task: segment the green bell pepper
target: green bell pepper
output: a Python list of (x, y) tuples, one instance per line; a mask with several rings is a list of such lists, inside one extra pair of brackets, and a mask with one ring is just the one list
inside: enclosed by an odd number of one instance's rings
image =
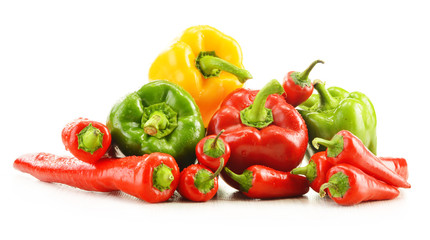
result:
[(199, 109), (191, 95), (179, 86), (168, 81), (158, 80), (149, 83), (143, 86), (137, 91), (127, 95), (124, 99), (115, 104), (111, 111), (107, 122), (107, 126), (111, 133), (112, 137), (112, 143), (120, 149), (122, 153), (128, 156), (133, 155), (142, 155), (157, 152), (167, 153), (173, 156), (181, 169), (182, 169), (194, 163), (196, 158), (195, 153), (195, 147), (200, 140), (205, 136), (205, 129)]
[(374, 108), (368, 97), (362, 93), (358, 92), (352, 92), (350, 93), (343, 89), (338, 87), (331, 87), (326, 90), (324, 82), (316, 80), (314, 86), (318, 93), (313, 95), (299, 106), (298, 110), (304, 119), (308, 128), (309, 142), (318, 137), (325, 139), (331, 139), (335, 134), (341, 130), (348, 130), (358, 137), (370, 151), (376, 154), (377, 150), (377, 141), (376, 128), (377, 120)]

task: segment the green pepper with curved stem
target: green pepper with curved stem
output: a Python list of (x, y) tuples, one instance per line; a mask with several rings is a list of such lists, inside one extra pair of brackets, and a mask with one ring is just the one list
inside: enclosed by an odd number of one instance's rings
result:
[(308, 128), (309, 140), (310, 141), (317, 137), (326, 139), (330, 139), (338, 132), (342, 130), (348, 130), (358, 137), (370, 151), (376, 154), (377, 150), (377, 139), (376, 130), (377, 120), (375, 111), (373, 105), (367, 96), (360, 92), (350, 92), (338, 87), (325, 88), (325, 84), (320, 80), (315, 80), (314, 87), (319, 94), (313, 94), (310, 98), (300, 105), (298, 110), (305, 121)]
[(181, 169), (193, 164), (196, 158), (195, 153), (195, 147), (205, 134), (205, 130), (200, 112), (198, 107), (189, 93), (179, 86), (173, 83), (162, 80), (158, 80), (149, 83), (141, 87), (139, 90), (128, 95), (114, 106), (111, 111), (107, 122), (107, 126), (111, 133), (112, 137), (112, 144), (118, 146), (122, 153), (128, 156), (135, 155), (142, 155), (157, 152), (167, 153), (174, 157)]

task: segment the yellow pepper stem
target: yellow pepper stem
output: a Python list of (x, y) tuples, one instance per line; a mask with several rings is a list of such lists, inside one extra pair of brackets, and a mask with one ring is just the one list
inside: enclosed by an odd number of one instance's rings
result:
[(201, 72), (205, 78), (213, 77), (218, 76), (221, 71), (228, 72), (236, 76), (241, 83), (243, 83), (247, 80), (252, 78), (252, 76), (247, 70), (239, 68), (232, 64), (227, 61), (217, 57), (213, 51), (207, 52), (201, 52), (196, 60), (196, 66)]

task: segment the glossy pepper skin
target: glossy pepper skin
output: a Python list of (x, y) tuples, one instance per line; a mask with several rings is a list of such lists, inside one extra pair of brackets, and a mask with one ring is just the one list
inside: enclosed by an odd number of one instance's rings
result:
[(324, 83), (317, 79), (313, 85), (319, 94), (314, 94), (307, 100), (303, 104), (299, 105), (299, 111), (305, 121), (308, 128), (309, 138), (310, 141), (317, 137), (326, 139), (330, 139), (338, 132), (342, 130), (348, 130), (361, 139), (364, 144), (369, 150), (375, 154), (377, 153), (377, 139), (376, 130), (377, 120), (375, 111), (373, 105), (367, 96), (359, 92), (352, 92), (350, 93), (343, 89), (338, 87), (331, 87), (326, 89)]
[(343, 163), (352, 165), (360, 169), (367, 174), (370, 175), (395, 187), (410, 188), (411, 186), (404, 178), (389, 168), (377, 157), (368, 149), (364, 145), (361, 140), (350, 132), (345, 130), (342, 130), (336, 134), (331, 140), (327, 140), (319, 138), (315, 138), (312, 143), (316, 149), (321, 145), (327, 147), (326, 154), (328, 160), (331, 164), (336, 165)]
[(304, 72), (291, 71), (284, 77), (283, 86), (285, 92), (283, 95), (287, 103), (288, 103), (295, 107), (299, 105), (308, 99), (312, 95), (314, 88), (312, 83), (308, 76), (309, 74), (316, 64), (321, 63), (325, 63), (320, 60), (315, 60)]
[(65, 125), (62, 131), (62, 141), (66, 149), (74, 155), (74, 156), (82, 161), (89, 163), (93, 163), (99, 160), (106, 152), (109, 148), (111, 143), (111, 135), (109, 130), (104, 124), (84, 118), (79, 118)]
[(409, 175), (408, 171), (408, 167), (407, 162), (405, 158), (389, 157), (379, 157), (379, 158), (384, 165), (398, 174), (406, 180), (408, 179)]
[[(238, 89), (229, 95), (224, 101), (220, 108), (214, 115), (208, 127), (208, 134), (217, 134), (224, 128), (223, 140), (229, 144), (231, 151), (230, 158), (226, 165), (232, 172), (242, 172), (248, 167), (254, 165), (262, 165), (273, 168), (277, 170), (287, 172), (298, 166), (301, 162), (304, 156), (306, 150), (308, 138), (306, 125), (299, 113), (278, 94), (283, 94), (283, 89), (281, 84), (275, 80), (273, 80), (260, 90)], [(221, 177), (231, 186), (237, 189), (239, 188), (238, 184), (222, 171)], [(262, 121), (256, 121), (252, 118), (255, 118)], [(260, 126), (255, 127), (253, 123)]]
[(240, 191), (245, 195), (251, 198), (266, 199), (294, 197), (300, 196), (306, 194), (309, 190), (309, 185), (307, 179), (302, 176), (292, 174), (287, 172), (283, 172), (261, 165), (254, 165), (242, 171), (244, 172), (239, 175), (233, 172), (228, 167), (224, 168), (226, 172), (233, 180), (238, 182), (240, 186)]
[(221, 157), (218, 169), (213, 173), (210, 169), (203, 165), (199, 164), (195, 164), (191, 165), (186, 168), (181, 172), (179, 184), (178, 188), (178, 192), (185, 198), (191, 201), (200, 202), (204, 202), (209, 200), (214, 197), (218, 190), (218, 176), (224, 166), (224, 162)]
[(226, 96), (235, 89), (241, 88), (246, 80), (252, 78), (251, 74), (247, 71), (243, 69), (242, 60), (242, 52), (238, 43), (231, 37), (210, 26), (194, 26), (185, 30), (176, 42), (165, 51), (160, 54), (152, 64), (149, 70), (149, 80), (167, 80), (182, 86), (195, 100), (201, 112), (205, 126), (207, 125), (212, 116)]
[(230, 156), (231, 151), (228, 143), (223, 140), (221, 135), (225, 130), (221, 130), (218, 135), (211, 135), (207, 136), (201, 140), (199, 142), (196, 146), (196, 154), (198, 162), (213, 171), (215, 171), (219, 168), (220, 164), (220, 160), (222, 157), (224, 165), (227, 163)]
[(162, 202), (167, 200), (172, 196), (178, 185), (180, 172), (175, 160), (172, 156), (162, 153), (153, 153), (148, 155), (138, 156), (133, 156), (115, 159), (109, 158), (103, 158), (93, 164), (86, 163), (74, 157), (64, 157), (46, 153), (39, 153), (35, 154), (26, 154), (16, 159), (14, 163), (14, 167), (21, 171), (29, 174), (42, 181), (60, 183), (79, 188), (84, 190), (93, 191), (107, 192), (119, 190), (148, 202), (153, 203)]
[(191, 96), (181, 87), (171, 82), (159, 80), (151, 82), (141, 87), (139, 90), (128, 95), (114, 106), (111, 111), (107, 122), (107, 126), (112, 135), (112, 143), (116, 145), (126, 156), (147, 154), (155, 152), (162, 152), (172, 155), (176, 160), (181, 169), (185, 168), (194, 162), (195, 158), (195, 147), (199, 141), (205, 134), (205, 130), (199, 110)]
[(322, 151), (323, 152), (318, 152), (313, 155), (310, 159), (308, 165), (301, 167), (296, 168), (291, 171), (292, 174), (300, 174), (305, 176), (309, 182), (311, 187), (315, 192), (319, 192), (321, 185), (326, 182), (326, 173), (333, 165), (327, 160), (326, 153)]
[(321, 186), (320, 192), (320, 196), (324, 197), (326, 193), (325, 190), (328, 189), (328, 193), (331, 199), (332, 199), (337, 203), (341, 205), (354, 205), (365, 201), (376, 200), (389, 200), (397, 197), (400, 193), (398, 189), (390, 185), (364, 173), (363, 171), (358, 168), (348, 164), (340, 164), (332, 167), (327, 173), (327, 182)]

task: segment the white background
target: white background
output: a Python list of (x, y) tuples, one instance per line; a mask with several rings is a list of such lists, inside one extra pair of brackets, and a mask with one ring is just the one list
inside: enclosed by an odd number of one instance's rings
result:
[[(317, 237), (323, 239), (411, 237), (411, 233), (428, 235), (429, 147), (428, 101), (429, 73), (429, 12), (425, 1), (359, 1), (355, 3), (343, 1), (242, 1), (181, 1), (176, 2), (106, 1), (1, 1), (0, 6), (0, 68), (1, 94), (0, 143), (2, 154), (0, 163), (2, 239), (115, 239), (145, 239), (149, 237), (176, 238), (199, 238), (220, 239), (224, 238), (277, 237), (284, 239)], [(301, 198), (261, 201), (247, 199), (223, 183), (215, 200), (204, 203), (193, 203), (185, 201), (177, 194), (172, 201), (159, 204), (150, 204), (121, 193), (97, 193), (83, 191), (62, 185), (44, 183), (13, 169), (12, 165), (15, 158), (25, 153), (44, 151), (67, 156), (61, 141), (60, 133), (66, 123), (78, 117), (85, 117), (104, 122), (111, 107), (118, 99), (146, 83), (149, 66), (158, 54), (188, 27), (201, 24), (208, 24), (235, 38), (242, 47), (245, 66), (255, 78), (246, 82), (246, 87), (258, 89), (274, 77), (280, 81), (289, 70), (303, 71), (314, 59), (323, 59), (327, 64), (316, 66), (310, 78), (326, 81), (328, 86), (340, 86), (347, 90), (364, 92), (373, 102), (378, 116), (378, 156), (406, 157), (409, 164), (411, 189), (403, 189), (396, 200), (365, 203), (350, 207), (339, 206), (329, 199), (321, 199), (312, 191)]]

